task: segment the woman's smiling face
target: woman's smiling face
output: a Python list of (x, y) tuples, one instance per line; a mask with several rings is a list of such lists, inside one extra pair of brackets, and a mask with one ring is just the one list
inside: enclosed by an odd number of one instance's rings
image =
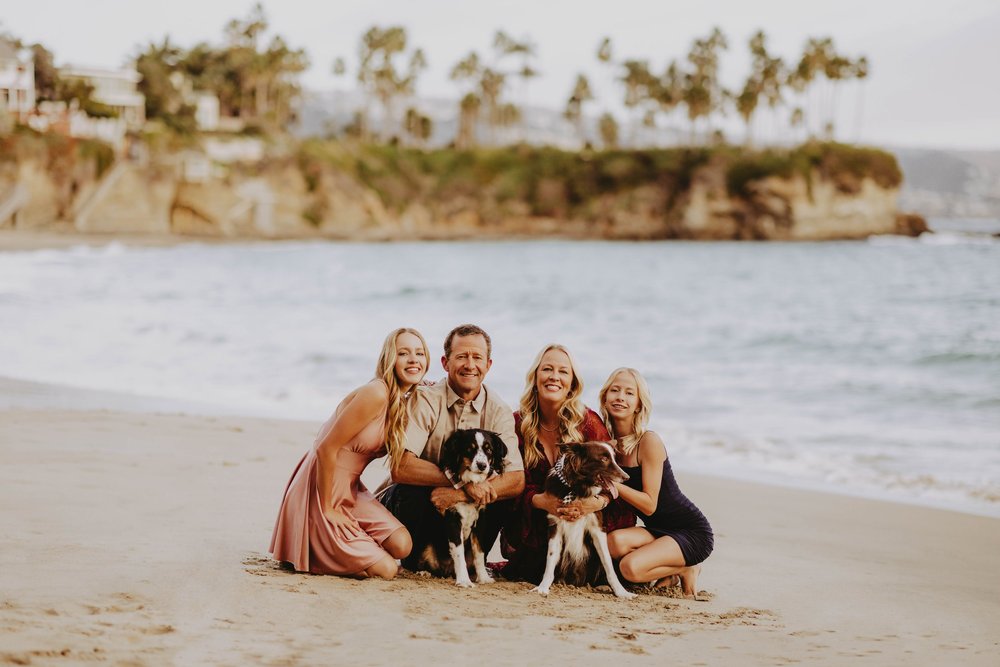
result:
[(540, 400), (561, 404), (567, 398), (574, 380), (574, 375), (569, 356), (563, 351), (556, 349), (549, 349), (541, 358), (536, 374), (536, 387)]

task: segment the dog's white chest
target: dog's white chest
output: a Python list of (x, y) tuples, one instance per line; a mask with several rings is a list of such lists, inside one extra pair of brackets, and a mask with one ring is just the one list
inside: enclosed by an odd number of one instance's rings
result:
[(576, 521), (570, 521), (556, 520), (556, 529), (560, 534), (563, 550), (563, 558), (574, 563), (580, 563), (586, 561), (589, 557), (589, 550), (585, 538), (588, 532), (598, 527), (595, 514), (589, 514)]

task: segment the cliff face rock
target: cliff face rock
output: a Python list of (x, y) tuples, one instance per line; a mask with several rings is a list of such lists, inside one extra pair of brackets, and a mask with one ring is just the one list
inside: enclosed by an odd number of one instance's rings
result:
[(142, 169), (128, 163), (118, 162), (104, 177), (89, 194), (80, 198), (75, 210), (74, 224), (77, 230), (85, 232), (165, 234), (171, 232), (170, 207), (178, 185), (172, 178), (147, 169)]
[(815, 174), (808, 179), (798, 175), (785, 179), (772, 177), (750, 184), (747, 198), (739, 198), (729, 195), (717, 179), (699, 177), (693, 184), (682, 212), (680, 233), (690, 238), (710, 239), (807, 240), (858, 239), (873, 235), (897, 233), (897, 189), (881, 187), (869, 178), (862, 179), (854, 192), (845, 192), (834, 182)]
[[(897, 210), (898, 187), (889, 179), (858, 170), (857, 150), (836, 156), (848, 167), (832, 170), (825, 154), (808, 153), (812, 168), (786, 159), (764, 167), (743, 158), (749, 169), (733, 180), (733, 155), (684, 152), (609, 156), (599, 165), (586, 155), (552, 154), (541, 156), (552, 161), (546, 174), (526, 155), (515, 153), (477, 157), (465, 154), (403, 156), (415, 162), (380, 153), (382, 162), (357, 166), (289, 158), (266, 160), (253, 167), (216, 169), (193, 183), (180, 178), (183, 170), (166, 162), (154, 167), (118, 162), (99, 179), (87, 169), (63, 166), (76, 174), (70, 180), (33, 161), (21, 164), (14, 177), (31, 195), (17, 218), (19, 226), (39, 227), (69, 220), (79, 231), (197, 235), (218, 237), (399, 239), (534, 236), (623, 239), (780, 240), (858, 239), (877, 234), (921, 234), (927, 226), (919, 216), (901, 216)], [(452, 160), (441, 173), (434, 171), (433, 160)], [(467, 176), (488, 171), (479, 182)]]

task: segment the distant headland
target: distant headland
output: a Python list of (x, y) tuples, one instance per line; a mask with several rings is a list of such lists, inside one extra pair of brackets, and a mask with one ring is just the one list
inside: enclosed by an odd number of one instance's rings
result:
[[(450, 69), (460, 95), (450, 120), (420, 106), (415, 84), (428, 63), (421, 49), (410, 47), (405, 28), (374, 26), (361, 37), (356, 77), (361, 92), (354, 107), (332, 110), (321, 136), (299, 136), (302, 93), (296, 77), (308, 64), (308, 56), (276, 35), (264, 46), (268, 23), (260, 4), (246, 18), (228, 22), (222, 46), (203, 43), (186, 50), (165, 40), (147, 45), (130, 68), (114, 70), (54, 65), (54, 56), (41, 44), (26, 45), (8, 34), (0, 43), (0, 228), (219, 237), (385, 239), (479, 238), (554, 236), (570, 238), (796, 240), (863, 238), (875, 234), (920, 234), (928, 228), (919, 216), (899, 214), (896, 204), (902, 177), (896, 158), (884, 151), (836, 142), (833, 121), (837, 87), (845, 80), (864, 81), (870, 68), (867, 58), (842, 55), (828, 38), (808, 38), (800, 58), (788, 64), (769, 50), (763, 30), (750, 39), (751, 70), (739, 90), (726, 90), (719, 81), (719, 55), (730, 43), (719, 29), (693, 41), (689, 52), (657, 74), (645, 60), (617, 60), (610, 39), (597, 45), (595, 60), (622, 88), (624, 121), (598, 103), (584, 72), (572, 84), (558, 127), (532, 128), (511, 89), (534, 77), (535, 46), (498, 31), (486, 57), (473, 51)], [(730, 112), (738, 115), (747, 128), (738, 146), (728, 141), (717, 122)], [(347, 63), (339, 57), (331, 68), (336, 77), (347, 73)]]

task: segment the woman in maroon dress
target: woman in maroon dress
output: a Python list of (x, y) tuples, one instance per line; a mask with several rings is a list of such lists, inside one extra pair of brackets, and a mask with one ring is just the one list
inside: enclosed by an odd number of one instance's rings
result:
[(567, 504), (543, 490), (545, 479), (559, 454), (558, 444), (563, 442), (606, 441), (611, 439), (600, 416), (585, 406), (581, 399), (583, 385), (571, 356), (564, 346), (551, 344), (541, 351), (526, 375), (526, 386), (520, 402), (520, 410), (514, 414), (516, 431), (525, 468), (526, 482), (524, 491), (515, 501), (515, 506), (501, 536), (501, 552), (509, 561), (502, 571), (504, 578), (540, 583), (544, 571), (548, 538), (548, 514), (574, 521), (587, 513), (602, 510), (604, 528), (606, 532), (635, 525), (635, 514), (627, 504), (612, 497), (612, 491), (594, 498), (573, 501)]

